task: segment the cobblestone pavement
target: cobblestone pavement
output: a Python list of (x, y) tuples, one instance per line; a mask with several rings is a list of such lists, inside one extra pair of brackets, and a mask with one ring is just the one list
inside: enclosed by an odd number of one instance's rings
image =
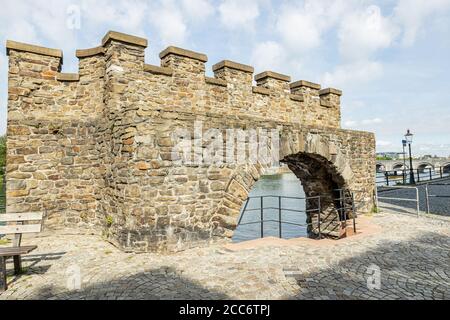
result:
[[(17, 277), (12, 276), (12, 263), (8, 263), (9, 277), (9, 290), (0, 295), (0, 299), (319, 299), (450, 299), (450, 219), (415, 218), (410, 216), (390, 214), (378, 214), (370, 218), (365, 218), (382, 231), (370, 234), (347, 238), (338, 242), (327, 240), (319, 244), (313, 244), (309, 241), (286, 242), (290, 245), (279, 246), (276, 241), (260, 243), (252, 248), (233, 249), (233, 245), (214, 244), (208, 247), (193, 249), (170, 255), (124, 253), (94, 235), (86, 236), (71, 234), (64, 230), (25, 240), (25, 244), (38, 244), (38, 249), (24, 259), (25, 273)], [(380, 271), (380, 287), (368, 287), (368, 279), (378, 267)], [(81, 290), (67, 289), (77, 282), (76, 270), (81, 274)]]

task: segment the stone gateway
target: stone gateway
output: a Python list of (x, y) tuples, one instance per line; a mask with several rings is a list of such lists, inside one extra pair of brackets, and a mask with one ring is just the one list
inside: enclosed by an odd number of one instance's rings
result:
[[(328, 233), (331, 237), (340, 232), (333, 190), (344, 189), (354, 193), (358, 213), (372, 211), (375, 182), (375, 139), (372, 133), (344, 130), (340, 128), (340, 91), (303, 80), (294, 82), (288, 76), (269, 71), (253, 76), (253, 67), (226, 60), (213, 65), (214, 78), (205, 76), (206, 55), (175, 47), (169, 47), (160, 54), (161, 66), (148, 65), (143, 62), (147, 39), (109, 31), (99, 47), (77, 51), (79, 74), (60, 73), (64, 55), (59, 50), (8, 41), (6, 45), (9, 58), (9, 75), (7, 143), (7, 211), (12, 212), (44, 211), (46, 228), (75, 227), (81, 230), (95, 230), (124, 250), (143, 251), (174, 251), (232, 237), (241, 207), (253, 185), (269, 166), (265, 163), (247, 161), (232, 163), (179, 163), (173, 157), (174, 140), (173, 133), (180, 129), (194, 132), (195, 122), (201, 122), (203, 131), (216, 128), (226, 136), (227, 130), (279, 130), (279, 159), (288, 165), (301, 181), (307, 196), (328, 195), (330, 199), (322, 204), (322, 210), (331, 216)], [(193, 156), (200, 151), (193, 148)]]

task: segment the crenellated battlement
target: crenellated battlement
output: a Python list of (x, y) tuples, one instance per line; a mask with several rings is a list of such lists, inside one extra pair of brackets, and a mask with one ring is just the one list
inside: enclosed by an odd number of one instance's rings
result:
[[(76, 56), (79, 60), (79, 74), (60, 73), (64, 55), (61, 50), (42, 47), (10, 41), (6, 43), (7, 52), (11, 60), (22, 61), (15, 65), (20, 69), (19, 75), (64, 83), (79, 83), (93, 80), (93, 74), (97, 75), (96, 79), (103, 81), (109, 70), (118, 77), (123, 73), (136, 72), (134, 76), (149, 80), (153, 77), (165, 77), (164, 86), (175, 84), (179, 86), (185, 81), (189, 81), (189, 86), (208, 92), (222, 101), (227, 99), (238, 112), (239, 108), (235, 104), (244, 100), (253, 106), (246, 110), (256, 116), (260, 114), (268, 115), (272, 114), (277, 119), (285, 121), (301, 121), (307, 115), (308, 122), (314, 118), (321, 119), (325, 126), (340, 127), (340, 101), (341, 91), (333, 88), (321, 89), (321, 85), (303, 80), (291, 82), (291, 77), (272, 71), (265, 71), (253, 76), (255, 69), (251, 66), (228, 60), (221, 61), (213, 65), (212, 70), (214, 74), (213, 78), (205, 76), (205, 63), (209, 60), (206, 54), (171, 46), (162, 51), (159, 55), (161, 61), (160, 66), (145, 64), (144, 50), (149, 45), (146, 39), (109, 30), (102, 40), (100, 46), (76, 51)], [(288, 106), (283, 110), (278, 110), (272, 105), (268, 106), (267, 97), (277, 105), (283, 100)], [(224, 97), (218, 97), (217, 87), (227, 89), (219, 91)], [(123, 87), (124, 84), (117, 84), (107, 88)], [(158, 89), (164, 90), (159, 82)], [(105, 80), (114, 81), (109, 76)], [(24, 54), (30, 57), (19, 57)], [(265, 99), (258, 103), (257, 99)], [(13, 68), (12, 73), (17, 69)]]

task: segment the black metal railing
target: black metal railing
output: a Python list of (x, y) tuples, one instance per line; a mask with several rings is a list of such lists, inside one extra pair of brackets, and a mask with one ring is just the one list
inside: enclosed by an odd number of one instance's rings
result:
[[(411, 172), (409, 169), (400, 169), (396, 170), (391, 170), (387, 171), (377, 172), (376, 178), (376, 182), (377, 186), (386, 186), (405, 185), (409, 184)], [(447, 166), (444, 167), (432, 168), (413, 169), (412, 173), (414, 176), (414, 180), (418, 183), (435, 180), (446, 178), (450, 178), (450, 168)]]
[[(272, 195), (266, 195), (262, 196), (256, 196), (248, 197), (245, 203), (238, 222), (238, 226), (260, 224), (260, 237), (264, 239), (264, 223), (278, 223), (278, 234), (279, 238), (283, 238), (283, 233), (282, 229), (284, 224), (302, 227), (316, 227), (318, 238), (322, 238), (322, 228), (321, 221), (324, 216), (322, 209), (323, 198), (330, 198), (330, 196), (295, 197)], [(339, 197), (333, 199), (335, 203), (339, 203), (336, 208), (338, 212), (339, 219), (339, 223), (344, 222), (344, 227), (347, 227), (347, 220), (349, 220), (348, 212), (352, 211), (353, 229), (356, 234), (356, 208), (353, 193), (347, 192), (343, 189), (336, 189), (335, 192), (339, 192)], [(309, 214), (313, 213), (317, 213), (317, 223), (316, 226), (311, 218), (311, 222), (299, 223), (288, 221), (284, 221), (282, 215), (283, 211)], [(289, 199), (304, 200), (305, 202), (309, 202), (309, 209), (293, 209), (283, 207), (283, 199)], [(259, 220), (247, 222), (242, 222), (244, 216), (246, 212), (259, 212)], [(277, 210), (278, 214), (278, 219), (265, 219), (265, 210)], [(264, 206), (266, 198), (278, 199), (277, 206)], [(259, 199), (259, 207), (250, 209), (247, 208), (251, 199)], [(315, 204), (316, 206), (311, 208), (311, 204)]]
[[(431, 184), (426, 184), (425, 187), (425, 192), (426, 212), (428, 214), (430, 214), (430, 207), (431, 201), (433, 198), (438, 199), (438, 198), (442, 198), (446, 199), (446, 198), (450, 199), (450, 193), (444, 194), (442, 192), (448, 192), (450, 185), (450, 183), (435, 183)], [(431, 192), (430, 190), (430, 186), (435, 187), (446, 187), (441, 189), (443, 190), (443, 191), (438, 194), (434, 191), (435, 193)]]

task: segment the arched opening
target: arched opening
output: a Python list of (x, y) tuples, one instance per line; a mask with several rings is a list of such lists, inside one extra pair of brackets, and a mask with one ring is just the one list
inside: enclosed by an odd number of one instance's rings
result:
[(282, 160), (299, 179), (302, 185), (307, 199), (305, 205), (307, 213), (308, 233), (310, 237), (314, 237), (318, 236), (319, 216), (320, 211), (320, 230), (321, 234), (327, 237), (341, 237), (343, 231), (341, 222), (353, 216), (352, 207), (352, 198), (347, 183), (335, 165), (323, 156), (316, 154), (301, 152), (294, 155), (289, 155)]
[(377, 163), (376, 166), (376, 172), (378, 173), (382, 173), (386, 171), (385, 166), (383, 164)]
[(390, 176), (395, 177), (402, 176), (406, 174), (407, 174), (407, 170), (410, 168), (408, 166), (402, 163), (397, 163), (393, 165), (392, 170), (394, 172), (388, 172), (387, 174)]
[(443, 173), (448, 174), (450, 174), (450, 163), (444, 165), (442, 171), (443, 169)]
[(407, 166), (406, 166), (402, 163), (398, 163), (393, 165), (393, 170), (395, 171), (399, 170), (403, 170), (407, 168)]
[(434, 166), (432, 164), (428, 163), (421, 163), (420, 165), (419, 163), (418, 169), (420, 173), (430, 172), (428, 171), (433, 170), (434, 170)]
[[(340, 238), (346, 230), (343, 230), (344, 221), (353, 217), (352, 198), (346, 182), (334, 164), (318, 154), (301, 152), (296, 154), (285, 157), (281, 162), (287, 165), (290, 171), (273, 176), (262, 176), (258, 182), (254, 185), (249, 194), (249, 198), (242, 207), (238, 226), (232, 240), (236, 242), (253, 239), (260, 238), (260, 234), (264, 232), (264, 236), (278, 236), (278, 231), (280, 220), (282, 221), (283, 233), (282, 238), (288, 238), (305, 236), (313, 238), (322, 237)], [(260, 221), (261, 217), (265, 220), (264, 231), (259, 230), (260, 226), (258, 223), (250, 224), (246, 223)], [(264, 213), (260, 212), (260, 208), (264, 208)]]

